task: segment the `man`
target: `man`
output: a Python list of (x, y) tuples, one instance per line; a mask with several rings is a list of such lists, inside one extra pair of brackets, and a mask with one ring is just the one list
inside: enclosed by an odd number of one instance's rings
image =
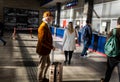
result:
[[(116, 65), (118, 68), (119, 82), (120, 82), (120, 55), (117, 56), (113, 57), (111, 57), (107, 56), (107, 67), (105, 75), (105, 78), (102, 78), (100, 82), (109, 82), (113, 71)], [(117, 25), (115, 29), (116, 29), (116, 38), (118, 39), (118, 43), (117, 43), (120, 49), (120, 42), (119, 44), (120, 40), (120, 16), (117, 20)], [(112, 31), (111, 30), (107, 37), (107, 40), (111, 37), (113, 33), (113, 28)], [(120, 54), (120, 53), (119, 52), (119, 54)]]
[(4, 41), (2, 37), (3, 35), (3, 31), (4, 25), (1, 21), (0, 24), (0, 39), (3, 43), (4, 47), (6, 45), (6, 41), (5, 40)]
[(91, 43), (92, 35), (92, 31), (91, 24), (89, 20), (88, 21), (87, 19), (86, 24), (83, 28), (82, 36), (81, 36), (83, 40), (83, 45), (84, 45), (81, 55), (81, 57), (87, 57), (87, 51)]
[(36, 51), (39, 55), (40, 61), (39, 60), (38, 70), (37, 77), (39, 78), (37, 78), (39, 81), (40, 82), (44, 81), (42, 80), (46, 78), (46, 74), (49, 66), (50, 64), (50, 59), (49, 55), (51, 51), (51, 49), (55, 50), (54, 46), (52, 45), (53, 43), (52, 34), (51, 34), (49, 26), (52, 22), (53, 17), (51, 13), (52, 12), (47, 11), (45, 13), (44, 11), (43, 17), (43, 21), (39, 27), (38, 30), (38, 41)]

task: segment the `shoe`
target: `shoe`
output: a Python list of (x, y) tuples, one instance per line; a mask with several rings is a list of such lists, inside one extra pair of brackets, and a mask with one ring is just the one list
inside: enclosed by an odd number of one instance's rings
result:
[(104, 78), (101, 78), (100, 82), (104, 82)]
[(82, 57), (82, 55), (79, 57), (83, 58), (87, 58), (87, 55), (83, 55)]
[(64, 61), (65, 66), (67, 62), (68, 61)]
[(6, 42), (4, 42), (3, 46), (7, 45), (6, 44)]
[(80, 58), (84, 58), (84, 55), (80, 55)]
[(44, 82), (42, 81), (44, 80), (41, 79), (37, 80), (37, 82)]
[(43, 78), (43, 82), (49, 82), (49, 79), (45, 78)]
[(87, 58), (89, 56), (85, 55), (84, 56), (83, 58)]
[(68, 64), (69, 65), (72, 63), (69, 61)]
[(39, 80), (38, 82), (43, 82), (43, 80)]

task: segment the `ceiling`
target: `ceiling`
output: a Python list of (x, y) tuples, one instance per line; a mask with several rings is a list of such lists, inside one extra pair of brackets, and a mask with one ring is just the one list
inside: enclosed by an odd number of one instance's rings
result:
[[(73, 1), (74, 0), (53, 0), (48, 3), (42, 6), (43, 7), (48, 8), (56, 6), (56, 3), (60, 2), (61, 4), (65, 4), (65, 3)], [(115, 1), (117, 0), (94, 0), (94, 1), (95, 4), (100, 3), (104, 3), (102, 2), (106, 3), (105, 2)], [(41, 0), (41, 1), (42, 1), (43, 0)], [(81, 0), (81, 1), (82, 1), (83, 0)]]
[(56, 6), (56, 3), (61, 2), (59, 3), (64, 4), (71, 1), (72, 0), (54, 0), (42, 6), (43, 7), (50, 8), (48, 7)]

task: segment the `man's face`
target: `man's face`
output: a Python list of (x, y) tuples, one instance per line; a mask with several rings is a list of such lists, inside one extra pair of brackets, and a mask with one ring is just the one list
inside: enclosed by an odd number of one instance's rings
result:
[(48, 23), (52, 24), (53, 20), (53, 17), (51, 16), (49, 16), (46, 18)]

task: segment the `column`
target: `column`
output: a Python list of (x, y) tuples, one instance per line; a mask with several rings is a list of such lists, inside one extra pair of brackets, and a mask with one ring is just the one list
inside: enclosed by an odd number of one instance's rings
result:
[(3, 4), (4, 0), (0, 0), (0, 21), (4, 22), (3, 21), (3, 6), (4, 2)]
[(93, 12), (94, 0), (85, 0), (84, 9), (83, 14), (84, 14), (83, 18), (86, 20), (90, 20), (91, 24), (92, 22)]
[(57, 11), (56, 14), (56, 22), (57, 26), (60, 26), (60, 17), (61, 7), (61, 3), (59, 2), (57, 3), (56, 4)]

